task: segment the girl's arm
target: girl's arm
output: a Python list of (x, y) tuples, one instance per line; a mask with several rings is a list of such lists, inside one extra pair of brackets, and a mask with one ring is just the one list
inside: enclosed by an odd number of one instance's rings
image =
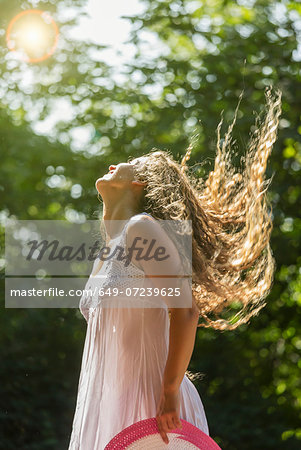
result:
[[(191, 292), (191, 286), (182, 282), (181, 291), (181, 296), (173, 299), (178, 299), (178, 303), (167, 304), (171, 313), (170, 323), (169, 346), (167, 359), (163, 376), (163, 380), (161, 388), (161, 396), (157, 410), (156, 416), (159, 430), (163, 440), (168, 444), (168, 438), (166, 433), (170, 430), (181, 426), (179, 415), (179, 408), (180, 404), (179, 393), (179, 389), (189, 363), (194, 346), (196, 330), (199, 316), (199, 312)], [(177, 285), (168, 277), (179, 276), (181, 268), (181, 262), (179, 254), (173, 243), (169, 238), (158, 222), (148, 216), (143, 215), (139, 220), (129, 225), (127, 232), (127, 247), (130, 247), (134, 240), (137, 236), (143, 238), (138, 242), (151, 242), (154, 238), (157, 246), (164, 247), (166, 254), (170, 256), (165, 260), (159, 262), (153, 259), (146, 259), (136, 260), (134, 254), (132, 262), (144, 270), (145, 276), (150, 276), (155, 286), (161, 289)], [(172, 298), (162, 297), (168, 300)]]
[(171, 309), (169, 344), (169, 351), (164, 373), (160, 401), (156, 415), (159, 430), (164, 442), (168, 443), (168, 438), (166, 433), (175, 428), (181, 427), (179, 413), (180, 403), (179, 392), (180, 386), (190, 361), (194, 346), (195, 341), (195, 337), (199, 316), (198, 309), (193, 298), (192, 308), (175, 308)]
[(193, 299), (192, 308), (174, 308), (170, 309), (171, 312), (170, 327), (169, 352), (165, 369), (163, 383), (166, 391), (172, 391), (179, 388), (189, 364), (194, 347), (196, 330), (199, 318), (199, 311), (195, 303), (194, 296)]

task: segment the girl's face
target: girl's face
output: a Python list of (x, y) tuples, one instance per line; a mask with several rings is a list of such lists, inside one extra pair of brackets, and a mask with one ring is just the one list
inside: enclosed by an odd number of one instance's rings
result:
[(134, 165), (135, 165), (142, 161), (143, 156), (139, 158), (134, 158), (131, 162), (127, 163), (120, 163), (116, 165), (110, 165), (107, 173), (96, 181), (95, 186), (96, 184), (96, 189), (100, 192), (101, 187), (105, 185), (106, 186), (119, 186), (124, 188), (132, 186), (132, 184), (135, 180), (135, 176)]

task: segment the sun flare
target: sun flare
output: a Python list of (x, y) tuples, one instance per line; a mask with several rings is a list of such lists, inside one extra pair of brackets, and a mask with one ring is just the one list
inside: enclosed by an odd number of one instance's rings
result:
[(7, 29), (6, 39), (9, 50), (16, 52), (20, 58), (28, 62), (38, 62), (46, 59), (52, 55), (56, 48), (59, 34), (57, 26), (54, 21), (46, 12), (39, 10), (27, 10), (20, 13), (11, 20)]

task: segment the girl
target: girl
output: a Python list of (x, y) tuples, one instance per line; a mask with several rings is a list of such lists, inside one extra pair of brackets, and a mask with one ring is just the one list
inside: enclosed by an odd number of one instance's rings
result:
[[(281, 105), (281, 93), (277, 91), (275, 99), (268, 90), (266, 116), (260, 124), (257, 118), (257, 128), (250, 141), (243, 170), (235, 172), (230, 160), (231, 132), (235, 122), (239, 104), (223, 143), (220, 147), (220, 123), (218, 127), (218, 143), (214, 169), (206, 181), (195, 179), (187, 173), (186, 163), (190, 156), (191, 146), (179, 165), (169, 152), (153, 150), (146, 155), (109, 167), (109, 172), (96, 181), (96, 187), (103, 200), (103, 218), (107, 249), (122, 248), (127, 252), (137, 241), (146, 243), (155, 240), (157, 247), (164, 248), (168, 258), (157, 261), (145, 258), (139, 259), (135, 252), (129, 264), (118, 258), (97, 258), (86, 286), (87, 294), (81, 298), (80, 309), (87, 321), (87, 332), (85, 341), (76, 407), (69, 450), (102, 450), (117, 433), (135, 422), (156, 416), (159, 430), (164, 442), (168, 443), (167, 432), (181, 426), (180, 418), (188, 421), (209, 435), (208, 424), (202, 402), (196, 389), (185, 373), (193, 350), (197, 326), (212, 327), (218, 330), (231, 330), (246, 322), (266, 305), (263, 300), (270, 291), (275, 265), (269, 242), (272, 226), (271, 218), (267, 210), (264, 175), (269, 154), (275, 141)], [(191, 220), (192, 264), (192, 298), (184, 283), (180, 306), (167, 302), (165, 295), (154, 295), (156, 287), (160, 291), (172, 277), (181, 276), (182, 256), (174, 241), (159, 222)], [(242, 308), (232, 317), (220, 317), (235, 300)], [(151, 296), (125, 296), (135, 287), (140, 293), (151, 290)]]

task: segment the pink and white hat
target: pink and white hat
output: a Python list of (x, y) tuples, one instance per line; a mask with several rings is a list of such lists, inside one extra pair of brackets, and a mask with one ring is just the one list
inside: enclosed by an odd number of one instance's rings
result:
[(182, 427), (181, 429), (177, 428), (167, 433), (169, 444), (164, 443), (158, 429), (156, 418), (150, 418), (138, 422), (126, 428), (119, 433), (109, 442), (105, 448), (105, 450), (120, 450), (124, 449), (131, 450), (194, 450), (198, 449), (205, 450), (222, 450), (211, 437), (193, 425), (182, 419), (181, 418)]

